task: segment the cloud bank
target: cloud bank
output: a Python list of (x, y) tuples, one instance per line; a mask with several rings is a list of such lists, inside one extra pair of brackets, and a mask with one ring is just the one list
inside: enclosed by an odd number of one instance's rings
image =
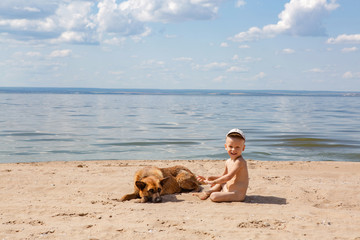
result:
[(340, 35), (335, 38), (329, 38), (327, 41), (328, 44), (360, 44), (360, 34), (346, 35), (348, 34), (344, 34)]
[(54, 43), (60, 43), (64, 42), (75, 43), (86, 43), (91, 44), (103, 41), (113, 42), (124, 37), (131, 37), (140, 38), (149, 35), (151, 30), (146, 24), (152, 22), (175, 22), (180, 21), (213, 19), (217, 14), (219, 6), (223, 0), (131, 0), (124, 1), (108, 0), (84, 0), (80, 1), (58, 0), (2, 0), (0, 4), (0, 38), (14, 39), (20, 41), (27, 40), (25, 41), (34, 40), (35, 41), (44, 40)]
[(272, 38), (280, 34), (299, 36), (323, 36), (327, 34), (322, 24), (322, 19), (330, 12), (334, 10), (339, 6), (336, 2), (336, 0), (291, 0), (289, 3), (285, 4), (285, 9), (278, 15), (279, 21), (275, 24), (271, 24), (267, 25), (262, 28), (256, 27), (252, 27), (247, 31), (241, 32), (230, 38), (231, 41), (240, 42), (253, 41), (268, 38)]

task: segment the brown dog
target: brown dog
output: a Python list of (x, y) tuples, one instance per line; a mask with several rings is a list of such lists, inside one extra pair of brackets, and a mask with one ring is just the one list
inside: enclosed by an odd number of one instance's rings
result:
[(140, 202), (144, 203), (145, 202), (149, 201), (157, 203), (162, 201), (161, 195), (171, 194), (189, 191), (200, 191), (200, 183), (196, 180), (196, 176), (187, 168), (183, 166), (176, 166), (167, 168), (150, 167), (146, 167), (137, 171), (134, 178), (134, 193), (124, 195), (121, 199), (121, 201), (131, 200), (132, 199), (141, 198)]

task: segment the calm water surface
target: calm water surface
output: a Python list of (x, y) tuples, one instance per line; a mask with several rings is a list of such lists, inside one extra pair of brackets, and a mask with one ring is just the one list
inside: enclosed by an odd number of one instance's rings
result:
[(224, 149), (224, 139), (227, 131), (235, 127), (243, 129), (247, 136), (246, 149), (243, 155), (247, 159), (268, 160), (323, 161), (360, 161), (360, 98), (343, 96), (300, 96), (214, 95), (169, 95), (47, 94), (0, 93), (0, 163), (17, 162), (127, 159), (226, 159), (227, 155)]

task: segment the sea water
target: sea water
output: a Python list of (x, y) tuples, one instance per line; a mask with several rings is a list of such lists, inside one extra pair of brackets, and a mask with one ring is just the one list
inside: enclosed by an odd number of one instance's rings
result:
[(275, 161), (360, 161), (360, 93), (264, 91), (156, 90), (58, 89), (0, 88), (0, 163), (54, 161), (99, 160), (126, 160), (141, 159), (145, 160), (204, 159), (224, 159), (228, 157), (224, 147), (226, 133), (233, 128), (241, 128), (246, 134), (246, 148), (243, 154), (245, 159)]

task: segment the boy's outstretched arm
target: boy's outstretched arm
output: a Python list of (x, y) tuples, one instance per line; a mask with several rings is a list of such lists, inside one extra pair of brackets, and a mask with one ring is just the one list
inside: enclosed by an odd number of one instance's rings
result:
[(205, 182), (208, 181), (213, 181), (217, 179), (222, 177), (222, 176), (226, 175), (228, 171), (226, 166), (225, 165), (225, 169), (222, 175), (220, 176), (212, 176), (206, 177), (199, 175), (197, 177), (197, 181), (198, 181), (202, 184), (209, 184)]
[(204, 182), (211, 185), (225, 183), (231, 179), (236, 175), (237, 171), (243, 167), (243, 163), (241, 161), (237, 161), (239, 162), (236, 162), (234, 167), (232, 168), (230, 172), (227, 172), (227, 168), (224, 173), (221, 177), (220, 177), (214, 180), (205, 180)]

